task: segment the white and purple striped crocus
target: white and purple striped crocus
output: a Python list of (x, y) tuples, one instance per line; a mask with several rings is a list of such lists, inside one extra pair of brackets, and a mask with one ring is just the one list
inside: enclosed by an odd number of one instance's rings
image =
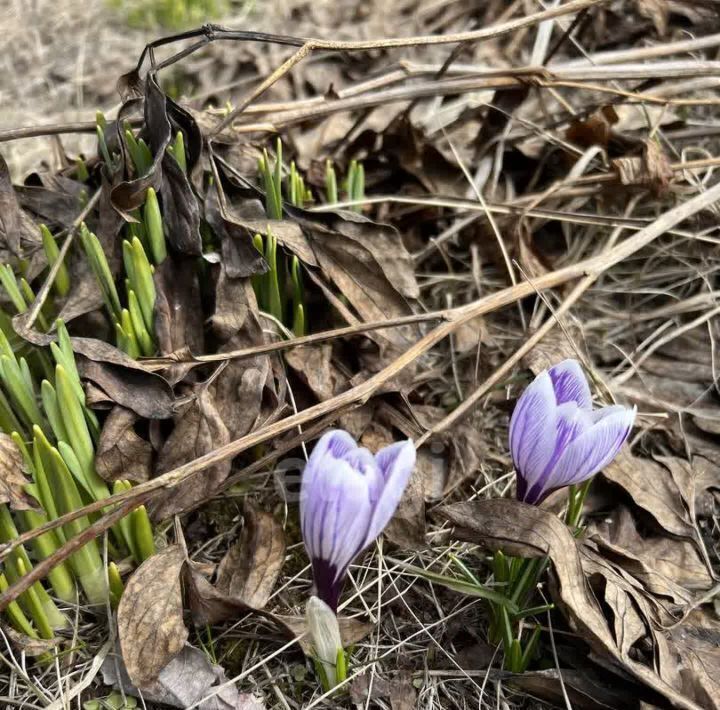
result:
[(332, 430), (323, 435), (315, 447), (302, 474), (300, 498), (300, 513), (302, 534), (307, 552), (311, 560), (317, 594), (333, 611), (337, 611), (339, 597), (349, 565), (358, 554), (377, 538), (394, 514), (413, 470), (416, 458), (414, 443), (410, 440), (396, 443), (382, 449), (375, 455), (365, 448), (359, 447), (351, 435), (341, 430)]
[(550, 493), (560, 488), (585, 481), (601, 470), (613, 460), (628, 437), (635, 420), (636, 410), (617, 405), (593, 409), (590, 388), (580, 365), (576, 360), (568, 359), (540, 373), (519, 398), (510, 422), (509, 441), (512, 458), (517, 475), (517, 495), (519, 500), (532, 504), (538, 504)]

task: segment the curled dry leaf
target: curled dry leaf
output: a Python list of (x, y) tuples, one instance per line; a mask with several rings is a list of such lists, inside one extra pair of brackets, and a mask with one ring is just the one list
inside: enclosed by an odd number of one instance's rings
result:
[(25, 492), (25, 487), (28, 482), (24, 474), (24, 462), (21, 452), (10, 436), (4, 433), (0, 433), (0, 504), (7, 503), (11, 509), (22, 510), (34, 509), (39, 507), (34, 498)]
[[(263, 256), (252, 243), (251, 234), (241, 220), (237, 220), (230, 214), (223, 214), (217, 192), (222, 187), (215, 185), (213, 189), (209, 189), (205, 197), (204, 210), (204, 217), (217, 236), (220, 240), (222, 258), (221, 262), (230, 278), (243, 278), (256, 274), (264, 273), (269, 269)], [(263, 225), (258, 227), (255, 231), (264, 232), (267, 228), (267, 220)]]
[(645, 144), (642, 157), (627, 157), (615, 159), (612, 163), (621, 184), (647, 187), (651, 189), (655, 195), (660, 196), (666, 193), (674, 176), (670, 163), (659, 144), (654, 140), (647, 140)]
[(39, 233), (30, 217), (21, 209), (13, 187), (8, 166), (0, 153), (0, 252), (3, 262), (8, 261), (11, 255), (16, 257), (27, 256), (40, 247), (40, 238)]
[(285, 353), (285, 361), (295, 371), (316, 397), (320, 401), (324, 401), (334, 396), (342, 386), (347, 381), (332, 363), (332, 347), (329, 343), (316, 346), (305, 346), (292, 349)]
[[(214, 396), (205, 383), (195, 388), (195, 397), (176, 420), (175, 427), (159, 452), (156, 470), (160, 474), (189, 462), (229, 442), (231, 438), (227, 427), (217, 408)], [(161, 520), (193, 508), (197, 503), (216, 490), (229, 474), (231, 467), (231, 461), (224, 461), (200, 472), (154, 498), (149, 507), (153, 520)]]
[(130, 577), (121, 599), (117, 614), (119, 639), (123, 657), (129, 678), (135, 686), (142, 688), (156, 681), (162, 670), (183, 650), (188, 634), (183, 622), (183, 610), (181, 584), (181, 574), (185, 564), (185, 551), (176, 545), (167, 548), (147, 559)]
[(226, 595), (240, 599), (249, 607), (256, 609), (263, 609), (268, 601), (284, 563), (286, 546), (284, 531), (279, 522), (269, 513), (248, 506), (244, 518), (244, 527), (237, 542), (231, 547), (219, 564), (218, 570), (217, 589)]
[(133, 411), (141, 417), (152, 419), (162, 419), (171, 417), (175, 410), (175, 398), (169, 383), (161, 376), (147, 370), (138, 362), (130, 358), (116, 348), (99, 340), (83, 338), (73, 338), (73, 347), (75, 351), (78, 370), (82, 378), (91, 382), (103, 397), (96, 396), (95, 402), (113, 406), (117, 404)]
[[(682, 685), (677, 681), (678, 663), (654, 664), (654, 652), (639, 656), (632, 651), (640, 641), (649, 645), (659, 655), (666, 643), (652, 600), (640, 584), (628, 578), (584, 543), (575, 539), (567, 526), (554, 515), (542, 509), (508, 499), (489, 499), (446, 506), (438, 510), (439, 516), (454, 525), (454, 536), (493, 550), (502, 549), (508, 554), (526, 557), (548, 556), (552, 562), (557, 588), (553, 593), (554, 600), (566, 614), (571, 625), (593, 649), (621, 672), (628, 673), (664, 697), (675, 707), (691, 710), (708, 709), (703, 703), (704, 690), (694, 688), (689, 678)], [(683, 650), (675, 644), (671, 651), (682, 658)], [(689, 659), (685, 658), (681, 662), (692, 672)]]
[(136, 433), (134, 426), (139, 417), (133, 412), (117, 405), (111, 411), (104, 423), (96, 451), (95, 466), (99, 475), (107, 481), (121, 479), (139, 482), (149, 480), (152, 469), (153, 448), (151, 444)]
[(624, 449), (609, 466), (605, 468), (601, 474), (604, 478), (621, 487), (632, 499), (637, 506), (649, 513), (664, 530), (673, 535), (693, 540), (698, 539), (688, 503), (694, 498), (694, 491), (685, 490), (668, 468), (649, 459), (636, 457)]
[(29, 657), (38, 657), (50, 652), (59, 645), (61, 639), (57, 638), (49, 639), (31, 638), (17, 631), (10, 625), (0, 622), (0, 629), (7, 637), (14, 648)]
[[(186, 644), (178, 655), (163, 668), (156, 680), (140, 688), (134, 685), (130, 678), (121, 658), (108, 657), (102, 666), (103, 684), (120, 688), (130, 695), (137, 695), (141, 693), (144, 700), (177, 708), (196, 707), (200, 710), (263, 710), (264, 704), (253, 695), (239, 692), (235, 684), (226, 684), (227, 680), (224, 670), (220, 666), (211, 664), (207, 654), (196, 648)], [(217, 688), (217, 693), (208, 698), (213, 693)]]
[[(167, 97), (159, 87), (154, 72), (148, 72), (144, 87), (144, 133), (153, 154), (153, 163), (147, 174), (119, 184), (112, 189), (111, 198), (114, 207), (130, 221), (135, 221), (130, 213), (144, 203), (147, 189), (152, 186), (161, 196), (164, 220), (167, 226), (167, 236), (170, 243), (179, 252), (198, 256), (202, 255), (202, 240), (200, 234), (200, 211), (198, 203), (187, 176), (173, 157), (166, 150), (174, 130), (181, 126), (191, 139), (188, 144), (195, 147), (198, 142), (198, 131), (190, 115)], [(197, 149), (193, 148), (190, 155), (191, 160), (197, 160)], [(168, 114), (174, 119), (172, 124)], [(127, 147), (123, 153), (127, 156)]]

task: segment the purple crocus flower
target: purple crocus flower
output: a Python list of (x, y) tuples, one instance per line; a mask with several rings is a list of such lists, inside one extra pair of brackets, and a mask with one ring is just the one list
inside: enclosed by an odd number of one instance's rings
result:
[(628, 437), (634, 422), (637, 409), (616, 405), (593, 410), (590, 388), (580, 365), (576, 360), (568, 359), (539, 374), (523, 393), (518, 401), (510, 422), (509, 441), (513, 461), (517, 475), (517, 496), (519, 500), (536, 505), (556, 489), (587, 480), (606, 466), (613, 460)]
[(313, 574), (318, 596), (335, 612), (346, 573), (353, 559), (379, 535), (393, 516), (415, 465), (416, 455), (412, 440), (396, 443), (382, 449), (375, 455), (365, 448), (359, 447), (351, 435), (341, 430), (332, 430), (323, 435), (315, 447), (302, 474), (300, 501), (301, 528), (305, 546), (312, 563)]

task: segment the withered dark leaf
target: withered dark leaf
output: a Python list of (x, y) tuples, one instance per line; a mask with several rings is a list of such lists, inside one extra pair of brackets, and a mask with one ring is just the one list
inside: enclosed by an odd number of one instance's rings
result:
[[(248, 277), (253, 274), (265, 273), (268, 267), (263, 255), (256, 249), (252, 241), (251, 233), (242, 225), (236, 222), (231, 215), (223, 215), (217, 193), (219, 186), (214, 189), (209, 189), (206, 195), (204, 207), (204, 217), (220, 240), (223, 265), (227, 276), (232, 279)], [(263, 232), (268, 228), (266, 224), (259, 230)]]
[(118, 404), (135, 412), (142, 417), (153, 419), (162, 419), (171, 417), (175, 410), (175, 399), (171, 387), (163, 377), (146, 369), (141, 363), (132, 359), (113, 346), (97, 339), (74, 337), (72, 343), (81, 377), (88, 380), (106, 395), (108, 404)]
[(120, 479), (141, 482), (150, 479), (152, 468), (153, 449), (151, 444), (136, 433), (134, 426), (139, 417), (133, 412), (117, 405), (111, 411), (104, 423), (96, 451), (95, 466), (99, 475), (107, 481), (112, 481)]
[(180, 653), (171, 660), (162, 670), (156, 680), (138, 689), (132, 682), (122, 662), (122, 658), (108, 657), (102, 666), (103, 682), (107, 685), (121, 688), (130, 695), (137, 695), (141, 692), (144, 700), (176, 708), (196, 707), (200, 710), (263, 710), (264, 704), (253, 695), (239, 692), (235, 684), (228, 683), (222, 668), (211, 663), (206, 653), (192, 646), (186, 644)]
[(142, 688), (156, 680), (164, 668), (183, 650), (188, 634), (183, 622), (181, 575), (186, 559), (182, 546), (174, 545), (148, 558), (133, 574), (127, 583), (118, 608), (118, 633), (123, 657), (129, 678), (135, 686)]
[(60, 638), (45, 639), (29, 637), (7, 624), (0, 622), (0, 628), (7, 637), (14, 648), (29, 657), (37, 657), (49, 653), (60, 644)]
[(147, 174), (119, 184), (112, 189), (111, 198), (114, 207), (129, 220), (134, 219), (129, 213), (144, 203), (147, 189), (152, 186), (161, 196), (168, 241), (180, 252), (198, 256), (202, 254), (202, 241), (199, 230), (200, 224), (200, 212), (197, 200), (187, 177), (173, 156), (165, 151), (172, 137), (172, 127), (168, 115), (168, 101), (158, 84), (154, 73), (150, 72), (145, 80), (144, 111), (145, 124), (143, 132), (146, 136), (153, 155), (153, 163)]
[(82, 208), (82, 204), (80, 199), (82, 192), (88, 190), (83, 184), (57, 175), (48, 176), (42, 175), (43, 185), (23, 185), (15, 188), (17, 197), (20, 205), (45, 223), (53, 230), (57, 228), (67, 229), (71, 226)]
[(156, 299), (154, 311), (155, 334), (160, 354), (165, 355), (188, 347), (191, 353), (199, 354), (204, 352), (203, 317), (196, 262), (192, 259), (170, 256), (155, 270), (154, 279), (156, 286)]
[(200, 233), (200, 211), (197, 199), (187, 176), (173, 156), (166, 152), (163, 158), (163, 176), (160, 194), (163, 202), (163, 214), (167, 227), (167, 238), (177, 251), (190, 255), (198, 256), (202, 255), (202, 239)]
[(336, 395), (338, 384), (343, 384), (344, 378), (331, 363), (332, 353), (332, 347), (329, 343), (316, 346), (305, 346), (288, 350), (285, 354), (285, 359), (287, 363), (300, 377), (309, 388), (319, 401), (324, 401)]
[(217, 589), (223, 593), (241, 600), (250, 607), (256, 609), (264, 608), (268, 601), (284, 563), (286, 546), (283, 528), (271, 514), (246, 506), (243, 529), (238, 540), (229, 550), (219, 564), (218, 570)]
[(624, 489), (638, 506), (652, 515), (659, 525), (671, 534), (690, 539), (696, 538), (694, 522), (691, 518), (683, 493), (669, 470), (664, 466), (649, 459), (636, 457), (624, 449), (609, 466), (605, 467), (601, 476)]
[[(159, 453), (156, 470), (160, 474), (191, 461), (229, 442), (231, 438), (227, 427), (217, 409), (213, 395), (203, 383), (195, 387), (195, 397), (176, 420), (175, 427)], [(216, 490), (228, 475), (231, 467), (231, 461), (224, 461), (200, 472), (154, 498), (149, 507), (153, 519), (160, 520), (193, 508), (197, 503)]]
[(36, 500), (25, 491), (25, 487), (30, 481), (24, 476), (24, 463), (22, 454), (10, 436), (4, 433), (0, 433), (0, 504), (7, 503), (11, 509), (24, 510), (37, 509), (39, 506)]
[(9, 169), (2, 154), (0, 154), (0, 253), (5, 252), (4, 260), (8, 259), (10, 254), (19, 257), (25, 257), (40, 247), (41, 241), (39, 232), (30, 218), (20, 207), (11, 179)]

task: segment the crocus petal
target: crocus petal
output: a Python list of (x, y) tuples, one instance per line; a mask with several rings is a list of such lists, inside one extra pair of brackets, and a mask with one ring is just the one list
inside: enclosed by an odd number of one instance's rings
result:
[(540, 478), (552, 456), (554, 450), (556, 427), (556, 403), (552, 380), (547, 372), (543, 372), (527, 387), (519, 399), (511, 418), (509, 433), (509, 442), (513, 461), (521, 487), (525, 486), (530, 487)]
[(535, 504), (544, 498), (547, 492), (556, 487), (554, 483), (555, 467), (570, 443), (593, 425), (590, 413), (579, 407), (575, 401), (569, 401), (557, 407), (556, 414), (556, 431), (553, 452), (541, 475), (535, 480), (533, 484), (525, 489), (521, 498), (524, 502)]
[(336, 569), (336, 579), (343, 575), (352, 560), (363, 547), (370, 521), (371, 511), (366, 480), (346, 462), (326, 455), (320, 465), (324, 467), (322, 485), (315, 486), (312, 491), (312, 499), (304, 501), (307, 522), (303, 535), (309, 556), (325, 560)]
[(347, 431), (339, 430), (331, 430), (325, 433), (318, 441), (313, 451), (313, 455), (321, 456), (329, 452), (336, 458), (342, 458), (349, 452), (359, 447), (353, 438)]
[(550, 477), (551, 489), (579, 483), (589, 478), (601, 470), (613, 460), (626, 440), (632, 428), (636, 413), (636, 409), (621, 408), (621, 410), (614, 408), (612, 412), (587, 429), (570, 444), (560, 458)]
[(567, 359), (548, 369), (548, 373), (552, 381), (556, 399), (558, 405), (568, 402), (575, 402), (580, 408), (588, 410), (592, 409), (592, 397), (587, 379), (579, 362), (573, 359)]
[(373, 455), (369, 450), (363, 447), (358, 447), (344, 454), (343, 460), (347, 462), (353, 469), (365, 477), (368, 487), (368, 494), (371, 505), (378, 499), (384, 484), (383, 476)]
[(304, 501), (311, 501), (315, 496), (313, 492), (316, 482), (323, 487), (322, 475), (324, 467), (319, 465), (328, 455), (334, 458), (341, 458), (358, 447), (350, 434), (342, 430), (330, 430), (321, 437), (313, 450), (303, 471), (301, 479), (300, 510), (301, 529), (304, 535), (307, 522), (307, 514), (308, 508)]
[(416, 449), (411, 439), (403, 442), (399, 442), (384, 448), (376, 454), (376, 461), (384, 479), (384, 485), (379, 497), (374, 503), (374, 511), (372, 515), (366, 538), (365, 545), (369, 544), (380, 534), (392, 517), (400, 501), (415, 466), (416, 458)]

